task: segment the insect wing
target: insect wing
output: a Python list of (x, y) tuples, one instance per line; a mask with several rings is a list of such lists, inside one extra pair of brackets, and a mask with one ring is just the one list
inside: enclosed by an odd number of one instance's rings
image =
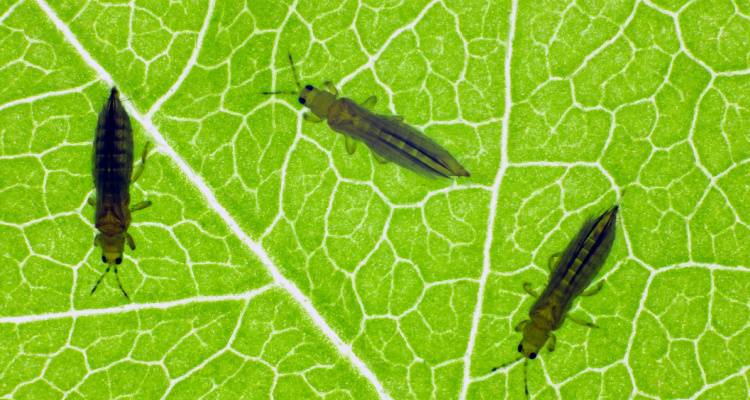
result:
[(418, 130), (396, 118), (390, 116), (367, 113), (364, 118), (373, 126), (377, 128), (378, 134), (377, 141), (382, 143), (385, 158), (390, 159), (389, 155), (396, 153), (408, 161), (408, 165), (398, 164), (428, 176), (469, 176), (469, 174), (449, 152)]
[(570, 242), (550, 276), (549, 282), (542, 296), (544, 298), (551, 295), (553, 291), (560, 289), (563, 294), (561, 312), (565, 311), (574, 297), (581, 293), (591, 282), (603, 264), (613, 244), (615, 233), (615, 223), (617, 211), (616, 206), (595, 219), (589, 219), (579, 231), (574, 239)]
[(374, 135), (362, 138), (370, 148), (384, 159), (395, 163), (426, 177), (433, 178), (437, 176), (448, 177), (449, 175), (440, 172), (430, 167), (414, 156), (407, 151), (394, 144), (385, 141)]
[(99, 116), (94, 145), (94, 183), (98, 190), (111, 194), (115, 194), (127, 189), (129, 184), (132, 170), (133, 148), (132, 130), (128, 116), (118, 97), (117, 90), (113, 89)]
[[(129, 202), (129, 187), (132, 170), (133, 148), (132, 130), (128, 115), (119, 99), (117, 90), (113, 88), (107, 101), (100, 112), (94, 141), (93, 172), (94, 182), (97, 192), (96, 199), (97, 203), (95, 220), (96, 218), (98, 228), (101, 224), (127, 224), (128, 217), (124, 209)], [(106, 221), (101, 219), (108, 215), (114, 215), (119, 221)]]

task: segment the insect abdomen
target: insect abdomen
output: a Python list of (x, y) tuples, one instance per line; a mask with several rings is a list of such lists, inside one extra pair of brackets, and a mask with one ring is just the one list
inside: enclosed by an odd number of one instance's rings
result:
[(419, 173), (429, 176), (468, 176), (468, 172), (444, 149), (416, 129), (392, 117), (373, 114), (350, 100), (342, 98), (329, 110), (328, 121), (331, 128), (365, 142), (377, 154), (388, 160)]
[(100, 115), (96, 133), (94, 157), (94, 180), (98, 196), (112, 196), (119, 199), (128, 198), (128, 189), (132, 172), (133, 150), (133, 144), (132, 131), (128, 116), (120, 103), (116, 89), (113, 88), (109, 99)]
[(576, 254), (564, 276), (562, 282), (563, 287), (567, 287), (573, 296), (577, 295), (589, 285), (603, 264), (613, 242), (615, 230), (614, 231), (617, 209), (617, 205), (597, 219), (581, 244), (579, 250)]
[(555, 330), (559, 327), (563, 320), (564, 315), (577, 295), (581, 293), (591, 282), (603, 264), (614, 240), (615, 224), (618, 209), (616, 205), (596, 219), (585, 224), (577, 236), (571, 243), (559, 261), (550, 278), (550, 282), (541, 297), (532, 308), (531, 315), (547, 307), (551, 312)]

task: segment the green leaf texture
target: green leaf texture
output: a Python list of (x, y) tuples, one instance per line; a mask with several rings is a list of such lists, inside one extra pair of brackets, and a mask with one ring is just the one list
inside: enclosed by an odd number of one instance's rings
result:
[[(546, 282), (548, 258), (563, 248), (586, 219), (619, 202), (621, 208), (615, 245), (600, 275), (607, 283), (598, 295), (578, 300), (569, 313), (597, 323), (598, 330), (567, 323), (557, 332), (557, 349), (528, 363), (528, 388), (535, 399), (743, 399), (750, 391), (750, 5), (739, 0), (597, 0), (555, 1), (496, 0), (196, 1), (1, 0), (0, 9), (0, 323), (0, 397), (19, 399), (474, 399), (524, 399), (524, 362), (518, 362), (516, 324), (526, 318), (533, 300), (521, 289), (524, 281), (539, 289)], [(294, 95), (264, 96), (261, 91), (295, 89), (286, 53), (293, 54), (303, 83), (335, 82), (342, 94), (357, 101), (377, 95), (376, 112), (400, 115), (452, 152), (472, 174), (471, 179), (429, 180), (393, 165), (379, 165), (363, 145), (349, 157), (342, 137), (325, 126), (304, 121)], [(128, 303), (109, 274), (93, 297), (88, 292), (104, 268), (93, 242), (91, 151), (97, 115), (113, 84), (120, 88), (133, 121), (137, 153), (148, 139), (155, 145), (141, 180), (131, 188), (134, 201), (153, 200), (153, 207), (135, 213), (130, 231), (139, 247), (127, 253), (119, 274), (133, 301)]]

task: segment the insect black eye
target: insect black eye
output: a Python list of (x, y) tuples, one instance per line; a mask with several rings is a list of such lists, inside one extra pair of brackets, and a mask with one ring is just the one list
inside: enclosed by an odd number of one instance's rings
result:
[(537, 353), (530, 353), (529, 356), (530, 359), (535, 359), (537, 357)]
[(103, 263), (107, 263), (107, 260), (105, 256), (103, 255), (101, 258), (101, 259)]
[(299, 97), (298, 99), (299, 103), (304, 105), (306, 102), (305, 98)]
[(122, 263), (122, 259), (121, 257), (117, 257), (115, 260), (115, 264), (119, 265), (120, 264)]
[(305, 88), (307, 91), (311, 91), (315, 88), (311, 85), (306, 85)]
[(519, 344), (517, 350), (518, 348), (518, 352), (523, 352), (523, 348), (522, 344)]

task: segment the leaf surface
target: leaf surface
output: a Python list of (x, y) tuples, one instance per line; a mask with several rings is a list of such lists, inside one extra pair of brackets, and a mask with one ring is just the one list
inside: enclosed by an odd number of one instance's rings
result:
[[(557, 333), (557, 349), (528, 363), (528, 384), (532, 398), (747, 398), (750, 360), (750, 134), (750, 8), (732, 1), (495, 1), (167, 2), (0, 1), (0, 80), (0, 346), (0, 396), (7, 398), (218, 398), (439, 399), (524, 398), (523, 362), (518, 362), (516, 323), (525, 319), (533, 300), (521, 289), (524, 281), (539, 289), (546, 283), (548, 259), (573, 238), (583, 221), (617, 203), (622, 205), (615, 245), (599, 277), (607, 281), (600, 294), (576, 301), (570, 313), (600, 325), (592, 330), (567, 322)], [(113, 84), (122, 91), (135, 128), (136, 155), (148, 140), (156, 144), (141, 179), (132, 188), (133, 201), (152, 200), (153, 206), (132, 215), (136, 251), (128, 251), (119, 273), (134, 302), (126, 302), (110, 274), (93, 297), (88, 292), (103, 270), (99, 249), (93, 248), (91, 145), (98, 112)], [(391, 164), (379, 165), (363, 145), (350, 157), (343, 138), (325, 125), (305, 122), (295, 96), (262, 96), (261, 91), (295, 89), (286, 53), (292, 53), (303, 84), (335, 83), (342, 94), (359, 102), (376, 94), (375, 112), (400, 115), (450, 151), (472, 174), (470, 179), (430, 180)]]

